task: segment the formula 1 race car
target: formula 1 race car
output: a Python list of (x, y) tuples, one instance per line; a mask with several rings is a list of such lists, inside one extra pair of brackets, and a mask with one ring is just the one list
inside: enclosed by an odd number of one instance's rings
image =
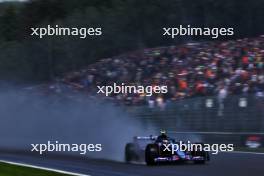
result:
[[(145, 161), (147, 165), (155, 165), (159, 163), (174, 163), (181, 162), (192, 161), (195, 163), (205, 164), (205, 162), (210, 160), (209, 152), (201, 150), (187, 151), (189, 150), (183, 151), (182, 151), (178, 149), (174, 149), (174, 146), (180, 144), (174, 141), (176, 140), (167, 137), (163, 138), (162, 136), (155, 136), (143, 137), (135, 136), (133, 142), (131, 143), (127, 143), (125, 147), (125, 158), (126, 162), (130, 163), (133, 162), (141, 162)], [(201, 146), (204, 144), (200, 143), (196, 143), (194, 144), (198, 144)]]

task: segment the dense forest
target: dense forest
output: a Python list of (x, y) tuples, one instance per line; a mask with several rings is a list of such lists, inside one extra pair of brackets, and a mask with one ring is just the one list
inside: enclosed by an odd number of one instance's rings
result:
[[(221, 0), (217, 1), (213, 0), (134, 0), (110, 0), (106, 1), (98, 0), (33, 0), (25, 2), (10, 2), (0, 3), (0, 80), (31, 81), (41, 81), (50, 80), (66, 72), (80, 68), (101, 58), (105, 57), (109, 57), (138, 49), (176, 44), (192, 40), (206, 40), (203, 38), (181, 37), (176, 39), (166, 38), (162, 37), (162, 27), (172, 27), (187, 24), (199, 27), (233, 27), (235, 31), (235, 35), (227, 39), (235, 38), (252, 37), (263, 34), (264, 30), (264, 0), (257, 0), (253, 1), (247, 0), (240, 1), (234, 0)], [(30, 35), (30, 27), (44, 26), (49, 24), (53, 25), (58, 24), (63, 26), (102, 27), (103, 31), (103, 35), (96, 38), (79, 39), (68, 37), (49, 37), (42, 39), (32, 38)], [(219, 38), (216, 40), (223, 40), (228, 38)]]

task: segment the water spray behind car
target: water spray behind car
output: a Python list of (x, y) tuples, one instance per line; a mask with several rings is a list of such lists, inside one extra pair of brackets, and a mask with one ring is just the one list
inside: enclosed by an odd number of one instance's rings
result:
[[(98, 152), (89, 152), (84, 156), (123, 161), (124, 157), (124, 147), (126, 142), (130, 140), (133, 135), (146, 135), (154, 132), (145, 130), (147, 126), (144, 126), (138, 121), (131, 117), (121, 108), (109, 103), (98, 101), (87, 96), (77, 95), (70, 100), (64, 95), (52, 95), (46, 96), (33, 94), (9, 89), (0, 91), (0, 112), (1, 116), (0, 121), (0, 148), (19, 149), (30, 151), (32, 144), (41, 144), (50, 141), (68, 144), (91, 144), (102, 144), (102, 151)], [(67, 154), (79, 155), (79, 153), (69, 153)]]

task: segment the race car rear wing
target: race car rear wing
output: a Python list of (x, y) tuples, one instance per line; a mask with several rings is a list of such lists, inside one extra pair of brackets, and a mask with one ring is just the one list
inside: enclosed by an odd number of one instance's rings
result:
[(138, 140), (156, 140), (157, 138), (157, 136), (153, 136), (152, 135), (148, 136), (135, 136), (134, 138)]

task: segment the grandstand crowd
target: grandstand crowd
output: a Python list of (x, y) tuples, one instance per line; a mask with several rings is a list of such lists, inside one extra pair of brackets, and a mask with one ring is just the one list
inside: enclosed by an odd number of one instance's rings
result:
[(237, 40), (227, 41), (193, 43), (189, 43), (181, 45), (143, 50), (129, 53), (115, 57), (103, 59), (81, 70), (69, 73), (61, 80), (76, 91), (85, 91), (88, 95), (101, 96), (96, 94), (98, 85), (108, 85), (125, 83), (128, 85), (141, 85), (145, 86), (152, 85), (168, 85), (168, 94), (163, 94), (155, 95), (148, 97), (143, 94), (134, 93), (132, 94), (114, 94), (109, 97), (103, 97), (113, 100), (118, 103), (123, 103), (133, 105), (149, 104), (150, 106), (161, 105), (168, 101), (175, 101), (186, 98), (200, 96), (209, 96), (213, 95), (220, 96), (225, 96), (233, 94), (254, 94), (257, 96), (262, 97), (264, 93), (264, 36), (253, 38), (246, 38)]

